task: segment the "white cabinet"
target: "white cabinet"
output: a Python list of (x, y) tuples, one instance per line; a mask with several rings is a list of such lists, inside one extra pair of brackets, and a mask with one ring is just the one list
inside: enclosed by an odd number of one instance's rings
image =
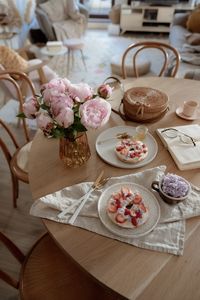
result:
[(126, 31), (139, 31), (162, 32), (169, 32), (170, 25), (173, 19), (174, 12), (185, 11), (189, 11), (193, 9), (193, 5), (189, 4), (185, 4), (168, 6), (152, 6), (136, 1), (131, 6), (127, 5), (122, 5), (121, 8), (120, 27), (123, 34)]
[(122, 29), (122, 31), (128, 31), (133, 29), (134, 28), (139, 28), (142, 26), (143, 16), (143, 11), (142, 9), (138, 9), (124, 8), (123, 11), (123, 13), (121, 13), (120, 22), (120, 26)]
[(157, 20), (155, 21), (160, 22), (166, 22), (171, 23), (171, 22), (173, 18), (174, 13), (174, 9), (170, 7), (161, 7), (163, 8), (159, 8), (158, 11)]

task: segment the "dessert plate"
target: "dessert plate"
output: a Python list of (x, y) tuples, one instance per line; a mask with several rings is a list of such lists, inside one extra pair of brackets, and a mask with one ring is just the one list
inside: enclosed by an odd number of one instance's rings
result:
[[(142, 186), (138, 184), (129, 182), (124, 182), (112, 185), (105, 190), (101, 195), (98, 202), (98, 209), (99, 217), (104, 226), (112, 233), (122, 237), (129, 238), (136, 238), (147, 234), (154, 229), (158, 222), (160, 217), (160, 207), (156, 198), (149, 190)], [(119, 226), (112, 222), (108, 215), (106, 211), (107, 209), (107, 205), (108, 201), (113, 193), (117, 192), (124, 186), (128, 187), (133, 191), (138, 191), (141, 195), (143, 199), (145, 206), (147, 206), (149, 210), (149, 215), (147, 221), (142, 225), (138, 227), (134, 228), (124, 228)]]
[(132, 164), (121, 161), (118, 159), (116, 154), (115, 153), (115, 146), (118, 140), (119, 139), (115, 138), (117, 134), (123, 133), (125, 132), (130, 135), (132, 136), (136, 135), (136, 128), (131, 126), (117, 126), (108, 129), (104, 131), (97, 137), (96, 144), (96, 150), (98, 154), (103, 160), (111, 165), (116, 167), (123, 168), (131, 169), (141, 167), (146, 165), (149, 163), (156, 157), (158, 149), (157, 143), (156, 141), (151, 134), (148, 133), (143, 141), (147, 146), (148, 148), (148, 153), (147, 157), (143, 160), (137, 163), (132, 163)]
[(176, 110), (176, 112), (177, 116), (178, 116), (183, 119), (188, 120), (195, 120), (200, 117), (200, 112), (198, 111), (195, 112), (193, 116), (190, 116), (190, 117), (183, 114), (183, 109), (182, 107), (178, 107)]

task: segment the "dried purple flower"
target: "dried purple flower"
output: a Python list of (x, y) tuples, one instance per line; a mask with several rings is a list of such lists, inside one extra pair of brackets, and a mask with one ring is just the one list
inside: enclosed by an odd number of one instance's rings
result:
[(187, 182), (181, 177), (177, 175), (168, 173), (169, 174), (165, 175), (162, 181), (161, 187), (163, 192), (169, 196), (176, 198), (180, 198), (186, 196), (189, 190), (189, 186)]

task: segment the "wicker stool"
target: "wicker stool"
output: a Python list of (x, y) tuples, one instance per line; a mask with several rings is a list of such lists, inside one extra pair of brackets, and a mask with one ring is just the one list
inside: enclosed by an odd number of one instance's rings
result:
[(87, 69), (83, 53), (84, 42), (80, 39), (68, 39), (63, 42), (64, 46), (66, 46), (68, 50), (68, 55), (67, 68), (67, 72), (69, 75), (70, 67), (74, 68), (75, 57), (74, 52), (75, 54), (75, 51), (79, 50), (81, 54), (81, 58), (86, 71), (87, 71)]

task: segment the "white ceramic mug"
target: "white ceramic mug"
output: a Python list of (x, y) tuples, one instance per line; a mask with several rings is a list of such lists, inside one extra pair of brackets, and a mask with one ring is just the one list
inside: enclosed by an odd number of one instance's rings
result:
[(184, 101), (183, 112), (184, 115), (189, 117), (193, 116), (196, 111), (198, 107), (198, 102), (197, 102), (193, 100), (188, 100), (190, 101)]

